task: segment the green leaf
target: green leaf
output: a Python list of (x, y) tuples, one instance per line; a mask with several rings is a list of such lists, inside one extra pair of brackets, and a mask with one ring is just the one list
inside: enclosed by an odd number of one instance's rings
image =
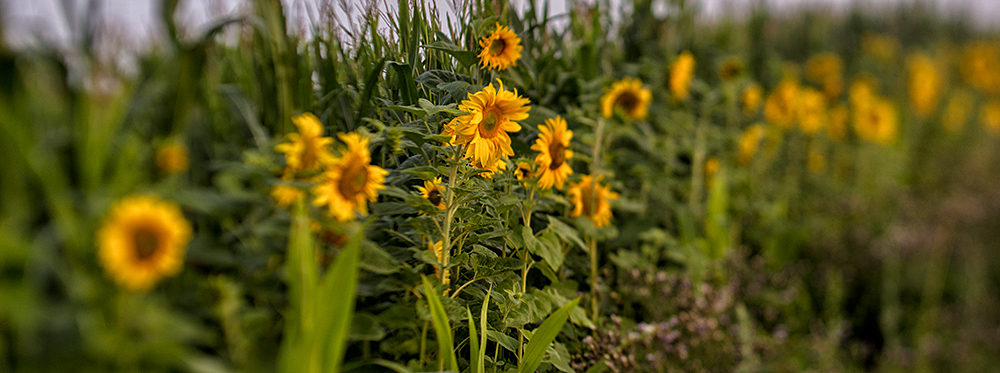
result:
[(543, 235), (543, 240), (536, 238), (529, 227), (522, 227), (522, 237), (528, 250), (532, 253), (541, 256), (554, 272), (558, 271), (563, 261), (564, 257), (558, 247), (558, 240), (552, 232), (547, 231)]
[(485, 354), (487, 342), (487, 335), (488, 331), (487, 324), (487, 312), (489, 305), (490, 297), (492, 290), (492, 286), (486, 293), (481, 309), (480, 316), (480, 345), (478, 350), (478, 354), (475, 359), (478, 365), (475, 366), (479, 369), (473, 369), (473, 373), (484, 373), (485, 369)]
[(492, 340), (509, 351), (516, 353), (518, 342), (511, 337), (503, 333), (493, 330), (488, 330), (487, 334), (490, 340)]
[(564, 241), (574, 243), (586, 252), (588, 249), (586, 245), (580, 237), (578, 231), (554, 216), (550, 215), (548, 216), (549, 224), (547, 229), (552, 231)]
[(478, 342), (477, 328), (475, 327), (474, 318), (472, 317), (471, 310), (467, 307), (466, 309), (468, 317), (469, 338), (470, 354), (469, 360), (470, 362), (470, 372), (476, 373), (482, 371), (483, 360), (479, 360), (480, 352), (480, 344)]
[(363, 241), (364, 249), (362, 252), (360, 266), (362, 269), (379, 274), (389, 274), (397, 272), (401, 266), (398, 261), (387, 252), (375, 244), (369, 241)]
[(464, 67), (468, 67), (474, 65), (477, 61), (478, 58), (475, 52), (465, 50), (460, 47), (445, 41), (438, 41), (422, 47), (426, 48), (440, 50), (446, 52), (457, 60)]
[(526, 348), (518, 370), (519, 373), (528, 373), (535, 372), (542, 360), (546, 351), (566, 322), (569, 316), (570, 311), (576, 307), (581, 298), (576, 298), (553, 313), (536, 329), (533, 331), (533, 335)]
[(350, 330), (355, 301), (358, 279), (360, 251), (362, 234), (357, 232), (345, 245), (331, 267), (325, 273), (318, 290), (318, 303), (316, 312), (318, 329), (314, 331), (321, 338), (326, 336), (326, 346), (324, 355), (328, 359), (324, 370), (328, 372), (338, 372), (345, 354), (347, 337)]
[(510, 271), (522, 268), (523, 263), (520, 259), (512, 258), (490, 257), (482, 255), (473, 255), (471, 258), (471, 264), (476, 273), (476, 278), (486, 277), (490, 277)]
[(426, 276), (421, 276), (424, 287), (424, 291), (432, 316), (432, 322), (436, 333), (439, 351), (443, 359), (444, 366), (453, 371), (459, 371), (455, 354), (449, 319), (440, 300), (437, 295), (436, 290)]

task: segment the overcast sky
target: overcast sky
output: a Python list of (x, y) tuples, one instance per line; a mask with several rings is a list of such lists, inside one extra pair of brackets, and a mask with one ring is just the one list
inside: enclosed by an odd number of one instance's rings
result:
[[(98, 1), (103, 27), (118, 31), (123, 40), (117, 41), (125, 48), (141, 50), (163, 33), (163, 27), (159, 22), (160, 0), (0, 0), (0, 11), (6, 42), (15, 48), (35, 46), (40, 40), (61, 47), (72, 45), (71, 40), (81, 27), (70, 22), (61, 5), (65, 3), (78, 8), (68, 11), (77, 15), (85, 13), (87, 4)], [(246, 11), (248, 0), (182, 0), (176, 17), (188, 32), (195, 33), (203, 28), (211, 19)], [(979, 26), (993, 28), (1000, 25), (1000, 0), (921, 0), (933, 4), (941, 11), (947, 13), (963, 12), (971, 16)], [(764, 0), (772, 10), (779, 11), (794, 9), (804, 6), (819, 7), (834, 10), (844, 10), (856, 1), (868, 7), (881, 7), (918, 0)], [(320, 4), (346, 2), (360, 8), (361, 0), (281, 0), (293, 21), (289, 24), (319, 14)], [(727, 13), (739, 15), (761, 0), (695, 0), (703, 9), (702, 16), (711, 18)], [(547, 2), (551, 14), (565, 13), (567, 0), (553, 0)], [(380, 8), (394, 10), (396, 1), (379, 0)], [(439, 8), (447, 8), (452, 0), (425, 0), (438, 2)], [(514, 0), (515, 6), (523, 9), (527, 0)], [(357, 13), (349, 16), (341, 12), (340, 17), (358, 17)], [(612, 4), (619, 4), (621, 0), (611, 0)], [(667, 0), (657, 0), (663, 4)]]

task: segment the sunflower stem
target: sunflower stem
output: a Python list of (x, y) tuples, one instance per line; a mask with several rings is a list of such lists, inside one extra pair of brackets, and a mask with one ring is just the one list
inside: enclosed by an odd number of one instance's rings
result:
[(454, 161), (450, 168), (450, 173), (448, 183), (448, 189), (446, 194), (447, 202), (447, 210), (444, 223), (442, 257), (442, 271), (441, 283), (445, 284), (448, 277), (448, 271), (447, 267), (450, 259), (451, 243), (451, 239), (450, 235), (452, 222), (457, 209), (454, 203), (455, 198), (454, 191), (456, 184), (456, 180), (458, 172), (460, 156), (462, 153), (462, 148), (460, 145), (456, 150)]

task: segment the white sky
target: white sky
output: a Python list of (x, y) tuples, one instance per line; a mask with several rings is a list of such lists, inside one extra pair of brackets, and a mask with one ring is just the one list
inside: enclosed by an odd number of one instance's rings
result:
[[(116, 30), (122, 39), (117, 41), (122, 48), (133, 50), (144, 50), (164, 32), (159, 20), (160, 0), (0, 0), (0, 11), (6, 42), (16, 48), (35, 46), (41, 41), (63, 48), (73, 44), (71, 39), (81, 34), (82, 26), (68, 22), (60, 4), (69, 4), (78, 8), (70, 11), (77, 15), (84, 14), (87, 4), (96, 3), (101, 5), (99, 13), (104, 27)], [(181, 0), (180, 8), (175, 17), (183, 22), (183, 28), (189, 32), (198, 33), (211, 19), (246, 11), (248, 0)], [(1000, 25), (1000, 0), (922, 0), (932, 4), (946, 14), (962, 12), (970, 15), (980, 27), (995, 28)], [(876, 8), (901, 3), (908, 3), (918, 0), (764, 0), (773, 11), (786, 11), (805, 6), (842, 10), (856, 2), (864, 6)], [(345, 2), (352, 5), (357, 9), (363, 7), (363, 0), (281, 0), (293, 20), (315, 18), (319, 12), (320, 4)], [(694, 0), (702, 6), (704, 17), (712, 18), (727, 13), (739, 16), (761, 0)], [(567, 2), (573, 0), (539, 0), (550, 5), (550, 15), (566, 12)], [(395, 9), (396, 0), (377, 0), (381, 8)], [(430, 2), (437, 1), (439, 8), (447, 9), (452, 0), (424, 0)], [(524, 8), (528, 0), (514, 0), (515, 7)], [(611, 4), (619, 4), (621, 0), (611, 0)], [(342, 19), (346, 18), (342, 11), (338, 13)]]

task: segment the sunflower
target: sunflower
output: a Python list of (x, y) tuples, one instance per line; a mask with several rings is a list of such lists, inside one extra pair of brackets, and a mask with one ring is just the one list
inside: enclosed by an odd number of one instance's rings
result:
[(627, 77), (614, 83), (611, 88), (607, 90), (601, 101), (602, 115), (606, 118), (611, 118), (615, 108), (619, 108), (629, 117), (637, 120), (641, 120), (646, 118), (652, 97), (651, 91), (643, 87), (641, 80)]
[(176, 142), (172, 142), (162, 146), (157, 149), (155, 159), (157, 167), (162, 171), (169, 174), (173, 174), (183, 172), (187, 170), (189, 166), (189, 160), (187, 148), (183, 144)]
[(515, 175), (517, 179), (521, 181), (530, 179), (534, 177), (534, 172), (532, 164), (528, 162), (521, 161), (517, 163), (517, 167), (515, 171)]
[(738, 141), (738, 160), (741, 165), (747, 165), (752, 161), (753, 157), (758, 151), (760, 143), (766, 136), (766, 131), (763, 125), (756, 124), (747, 128), (741, 135)]
[(805, 66), (807, 78), (817, 83), (821, 84), (823, 92), (827, 98), (832, 99), (839, 97), (843, 90), (843, 75), (842, 77), (843, 64), (841, 58), (837, 55), (833, 53), (822, 53), (812, 57), (807, 61)]
[(147, 291), (162, 278), (180, 272), (183, 263), (186, 247), (191, 238), (191, 227), (176, 204), (149, 196), (131, 196), (119, 200), (110, 208), (110, 212), (97, 234), (98, 255), (101, 263), (112, 279), (122, 287), (131, 291)]
[(786, 129), (790, 128), (794, 125), (797, 112), (796, 103), (797, 105), (799, 87), (798, 82), (792, 79), (784, 79), (768, 97), (764, 104), (764, 116), (770, 122)]
[(924, 54), (916, 53), (908, 57), (909, 87), (910, 101), (915, 113), (920, 117), (925, 118), (931, 115), (937, 107), (943, 81), (933, 61)]
[(1000, 44), (980, 41), (972, 43), (965, 48), (961, 65), (961, 73), (966, 82), (970, 85), (981, 91), (995, 93), (1000, 91)]
[(846, 135), (846, 128), (849, 117), (848, 109), (843, 105), (838, 105), (829, 110), (829, 118), (827, 130), (828, 137), (832, 140), (838, 142), (843, 141)]
[(580, 182), (576, 183), (570, 183), (567, 193), (568, 198), (574, 207), (570, 214), (573, 217), (585, 216), (591, 220), (598, 229), (609, 224), (612, 216), (609, 200), (618, 199), (620, 194), (612, 192), (609, 186), (602, 186), (600, 183), (603, 176), (598, 176), (596, 179), (589, 175), (583, 175)]
[(752, 83), (744, 90), (741, 99), (745, 115), (752, 116), (756, 115), (763, 100), (763, 91), (760, 85), (756, 83)]
[(521, 39), (510, 29), (497, 23), (496, 30), (489, 35), (480, 40), (480, 46), (482, 49), (478, 56), (482, 67), (488, 67), (499, 70), (503, 70), (509, 67), (516, 66), (516, 62), (521, 56), (522, 47), (520, 44)]
[(712, 156), (705, 161), (704, 168), (706, 184), (707, 187), (711, 189), (714, 184), (715, 176), (719, 171), (721, 166), (719, 161), (717, 157)]
[(980, 111), (980, 119), (986, 131), (991, 135), (996, 136), (1000, 135), (1000, 101), (993, 99), (983, 104)]
[(685, 50), (670, 66), (669, 88), (671, 92), (676, 100), (682, 100), (689, 95), (690, 84), (692, 80), (695, 68), (696, 62), (692, 54)]
[(823, 126), (827, 119), (825, 99), (822, 93), (812, 88), (804, 88), (800, 95), (798, 107), (798, 115), (800, 127), (804, 134), (812, 135), (818, 132)]
[(422, 197), (428, 200), (433, 205), (443, 211), (446, 207), (444, 197), (442, 182), (440, 176), (432, 181), (424, 181), (422, 186), (416, 186), (417, 190), (421, 193)]
[(962, 90), (957, 90), (951, 97), (943, 110), (941, 119), (943, 128), (952, 133), (958, 133), (963, 129), (970, 115), (974, 108), (973, 97), (969, 92)]
[(857, 111), (868, 105), (876, 96), (877, 83), (874, 77), (867, 75), (854, 79), (850, 89), (849, 96), (850, 102), (854, 110)]
[(896, 109), (890, 101), (879, 97), (873, 97), (867, 105), (863, 105), (855, 111), (855, 120), (854, 125), (858, 136), (867, 141), (883, 145), (889, 145), (896, 139), (898, 122)]
[(538, 185), (543, 190), (555, 187), (561, 191), (568, 175), (573, 174), (572, 167), (566, 162), (573, 158), (574, 152), (568, 149), (574, 132), (567, 129), (567, 123), (562, 117), (558, 116), (553, 119), (546, 119), (544, 124), (538, 128), (541, 133), (531, 149), (539, 152), (535, 159), (535, 163), (538, 167), (539, 178)]
[(493, 178), (493, 174), (507, 169), (507, 161), (503, 158), (499, 158), (492, 162), (484, 164), (473, 161), (469, 163), (471, 163), (472, 167), (482, 170), (484, 170), (487, 172), (482, 172), (478, 174), (479, 176), (491, 179)]
[[(431, 250), (434, 254), (438, 262), (446, 266), (449, 264), (444, 262), (443, 249), (443, 241), (438, 241), (433, 243), (428, 242), (428, 250)], [(450, 277), (448, 271), (446, 270), (443, 271), (443, 280), (442, 277), (442, 268), (438, 265), (434, 265), (435, 272), (435, 276), (442, 280), (442, 284), (450, 284)]]
[(379, 190), (384, 189), (384, 179), (388, 172), (380, 167), (370, 164), (371, 160), (368, 148), (369, 140), (356, 133), (338, 134), (338, 136), (348, 146), (340, 151), (340, 156), (329, 160), (326, 165), (326, 171), (322, 174), (318, 185), (313, 188), (313, 193), (316, 197), (312, 204), (319, 206), (327, 206), (330, 214), (340, 222), (351, 221), (355, 216), (356, 211), (363, 215), (367, 214), (367, 200), (375, 202)]
[(304, 191), (294, 186), (283, 184), (274, 186), (271, 190), (270, 195), (276, 202), (278, 206), (289, 206), (296, 202), (300, 198), (304, 195)]
[(323, 127), (320, 121), (313, 115), (308, 112), (292, 118), (293, 122), (298, 129), (298, 133), (292, 133), (288, 135), (288, 142), (277, 145), (275, 150), (285, 155), (287, 167), (286, 171), (293, 174), (308, 171), (318, 171), (323, 163), (330, 157), (328, 146), (334, 141), (329, 137), (323, 137)]
[[(458, 108), (469, 113), (453, 119), (448, 126), (453, 128), (451, 133), (453, 137), (452, 143), (456, 145), (467, 145), (466, 149), (465, 158), (470, 159), (475, 164), (496, 164), (498, 159), (513, 155), (513, 151), (510, 145), (510, 138), (507, 133), (520, 131), (521, 126), (514, 121), (526, 120), (531, 106), (525, 106), (530, 100), (518, 96), (516, 91), (512, 92), (504, 90), (502, 81), (498, 80), (500, 88), (494, 88), (492, 83), (479, 92), (468, 96), (468, 100), (462, 101)], [(446, 137), (449, 130), (447, 126), (444, 133)]]

